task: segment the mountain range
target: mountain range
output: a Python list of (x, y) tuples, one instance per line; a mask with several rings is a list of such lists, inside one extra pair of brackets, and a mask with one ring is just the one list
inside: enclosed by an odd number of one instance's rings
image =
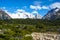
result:
[(9, 14), (11, 18), (14, 19), (20, 19), (20, 18), (24, 19), (28, 18), (33, 19), (41, 19), (42, 18), (40, 14), (35, 11), (31, 13), (26, 12), (23, 10), (19, 10), (15, 13), (10, 14), (12, 13), (8, 13), (8, 16)]
[(16, 13), (12, 13), (12, 14), (4, 11), (0, 9), (0, 19), (11, 19), (9, 18), (16, 19), (20, 19), (20, 18), (24, 19), (28, 18), (33, 19), (44, 19), (51, 20), (60, 19), (60, 9), (59, 8), (56, 8), (49, 10), (46, 15), (45, 14), (42, 18), (40, 14), (35, 11), (31, 13), (26, 12), (22, 10), (18, 10)]

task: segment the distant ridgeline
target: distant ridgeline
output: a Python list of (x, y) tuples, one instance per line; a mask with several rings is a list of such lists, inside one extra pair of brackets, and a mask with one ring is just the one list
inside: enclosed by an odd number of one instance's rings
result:
[(60, 19), (60, 9), (59, 8), (55, 8), (49, 11), (48, 12), (43, 18), (44, 19), (53, 20)]
[(11, 18), (5, 11), (4, 11), (0, 9), (0, 20), (12, 19)]
[(2, 20), (9, 19), (28, 19), (26, 18), (33, 19), (41, 19), (41, 16), (37, 13), (31, 13), (33, 14), (28, 13), (24, 13), (24, 12), (20, 10), (21, 11), (15, 12), (18, 14), (13, 15), (12, 13), (11, 15), (0, 9), (0, 19), (4, 19)]
[[(49, 11), (48, 12), (47, 14), (42, 17), (43, 18), (38, 17), (38, 18), (35, 17), (35, 19), (37, 19), (40, 18), (41, 19), (52, 20), (60, 19), (60, 9), (59, 8), (55, 8)], [(10, 17), (12, 16), (8, 15), (9, 14), (4, 11), (0, 9), (0, 19), (4, 20), (9, 19), (14, 19), (12, 18)], [(29, 18), (28, 16), (27, 18)], [(34, 18), (33, 17), (33, 19), (34, 19)]]

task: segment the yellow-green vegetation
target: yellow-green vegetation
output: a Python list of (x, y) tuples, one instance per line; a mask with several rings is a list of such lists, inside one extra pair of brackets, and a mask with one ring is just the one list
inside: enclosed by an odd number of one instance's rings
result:
[(51, 20), (53, 21), (49, 20), (44, 20), (40, 19), (42, 20), (38, 19), (13, 19), (9, 20), (0, 20), (0, 40), (32, 40), (32, 37), (31, 36), (27, 37), (23, 37), (27, 34), (31, 34), (33, 32), (55, 32), (53, 33), (57, 32), (55, 33), (60, 33), (60, 20)]

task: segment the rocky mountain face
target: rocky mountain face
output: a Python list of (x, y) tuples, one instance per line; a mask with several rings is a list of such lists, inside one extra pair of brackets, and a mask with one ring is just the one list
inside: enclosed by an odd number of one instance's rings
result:
[(0, 19), (3, 20), (7, 19), (11, 19), (11, 17), (4, 11), (0, 9)]
[(55, 8), (49, 11), (48, 12), (43, 18), (44, 19), (52, 20), (59, 19), (60, 19), (60, 9), (59, 8)]

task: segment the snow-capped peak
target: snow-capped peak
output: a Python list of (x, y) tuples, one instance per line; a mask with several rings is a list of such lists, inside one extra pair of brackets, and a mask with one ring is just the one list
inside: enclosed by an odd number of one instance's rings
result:
[[(10, 13), (7, 11), (5, 11), (9, 14), (7, 15), (10, 15), (12, 19), (16, 19), (17, 17), (17, 19), (21, 18), (26, 19), (26, 18), (37, 19), (35, 18), (40, 19), (41, 19), (41, 17), (38, 13), (37, 11), (33, 11), (32, 13), (26, 12), (25, 10), (19, 9), (15, 12), (17, 13)], [(36, 15), (34, 15), (35, 12)]]
[(59, 8), (56, 8), (55, 11), (56, 12), (60, 10)]

